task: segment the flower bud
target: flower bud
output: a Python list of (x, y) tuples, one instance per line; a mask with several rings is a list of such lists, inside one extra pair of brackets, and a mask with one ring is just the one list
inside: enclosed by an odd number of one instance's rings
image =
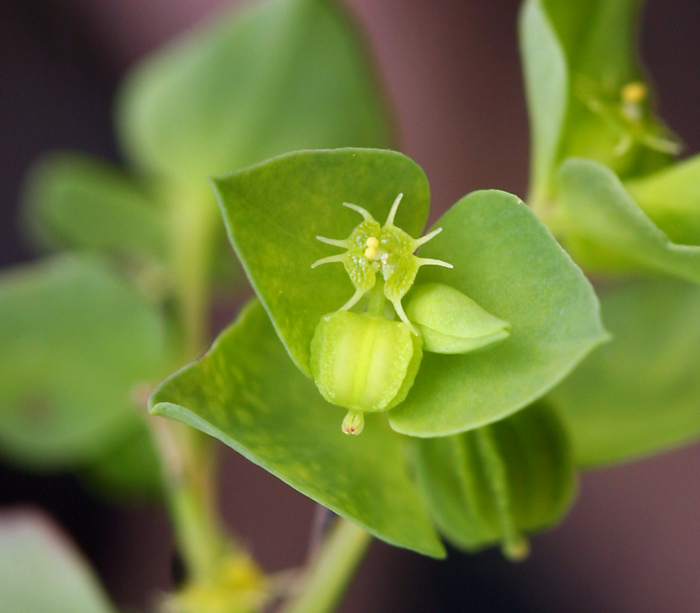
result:
[(319, 391), (328, 402), (351, 410), (346, 418), (343, 429), (347, 433), (360, 433), (363, 421), (361, 413), (386, 411), (403, 400), (412, 386), (422, 358), (422, 339), (411, 332), (407, 324), (378, 317), (346, 311), (337, 311), (321, 318), (311, 342), (311, 371)]
[(507, 338), (510, 334), (508, 323), (490, 314), (467, 296), (455, 289), (446, 285), (434, 283), (417, 287), (411, 295), (406, 310), (407, 317), (416, 325), (423, 335), (424, 347), (426, 351), (445, 354), (456, 354), (465, 353), (486, 348)]

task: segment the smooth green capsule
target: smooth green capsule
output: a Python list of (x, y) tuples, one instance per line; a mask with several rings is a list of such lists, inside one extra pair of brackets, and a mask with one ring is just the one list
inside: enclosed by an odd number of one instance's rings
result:
[(406, 309), (407, 316), (421, 331), (426, 351), (445, 354), (461, 354), (484, 349), (502, 341), (510, 336), (510, 324), (489, 313), (466, 295), (447, 285), (435, 283), (417, 287), (410, 296)]
[(359, 434), (364, 424), (363, 412), (384, 412), (404, 400), (414, 382), (422, 357), (422, 338), (412, 333), (411, 328), (403, 322), (393, 321), (381, 317), (341, 310), (322, 317), (311, 342), (311, 371), (319, 391), (328, 402), (349, 409), (348, 415), (343, 423), (343, 431), (348, 434)]

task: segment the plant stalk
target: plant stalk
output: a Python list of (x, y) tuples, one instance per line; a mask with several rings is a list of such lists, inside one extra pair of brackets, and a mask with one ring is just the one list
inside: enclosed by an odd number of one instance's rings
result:
[(338, 518), (335, 524), (325, 539), (317, 555), (305, 573), (302, 586), (297, 596), (283, 607), (279, 613), (331, 613), (341, 600), (372, 540), (371, 535), (355, 524), (342, 518)]

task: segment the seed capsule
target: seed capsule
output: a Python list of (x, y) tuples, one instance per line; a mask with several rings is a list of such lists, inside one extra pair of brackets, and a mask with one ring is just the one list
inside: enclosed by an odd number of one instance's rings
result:
[(338, 310), (321, 318), (311, 342), (311, 371), (319, 391), (328, 402), (349, 409), (348, 415), (343, 423), (343, 432), (359, 434), (364, 423), (363, 412), (379, 412), (388, 410), (403, 400), (412, 386), (422, 358), (422, 338), (414, 335), (406, 324), (369, 315)]
[(446, 285), (434, 283), (417, 287), (410, 296), (406, 309), (407, 316), (416, 325), (423, 335), (424, 347), (426, 351), (445, 354), (458, 354), (471, 352), (489, 347), (507, 338), (510, 334), (510, 327), (508, 323), (489, 313), (464, 294), (453, 288)]

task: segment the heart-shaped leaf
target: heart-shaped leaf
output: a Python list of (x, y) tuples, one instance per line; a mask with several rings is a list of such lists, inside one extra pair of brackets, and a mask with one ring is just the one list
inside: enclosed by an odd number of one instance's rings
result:
[(449, 261), (455, 269), (429, 267), (417, 281), (443, 283), (461, 291), (487, 311), (510, 324), (510, 337), (493, 347), (480, 352), (461, 355), (425, 354), (413, 387), (405, 401), (390, 412), (390, 424), (399, 432), (421, 437), (444, 436), (476, 428), (501, 419), (531, 403), (565, 377), (583, 357), (606, 338), (600, 319), (598, 301), (588, 281), (529, 208), (517, 196), (493, 190), (472, 193), (455, 204), (434, 226), (444, 228), (439, 237), (421, 248), (420, 256)]
[(142, 418), (137, 414), (133, 392), (141, 384), (159, 380), (172, 366), (166, 341), (166, 332), (162, 315), (147, 300), (98, 260), (65, 256), (6, 272), (0, 283), (0, 445), (4, 453), (18, 461), (39, 467), (55, 469), (86, 463), (103, 455), (104, 451), (142, 427)]
[(624, 267), (635, 269), (648, 269), (669, 274), (700, 283), (700, 246), (675, 245), (645, 214), (631, 197), (615, 174), (603, 165), (590, 160), (570, 159), (565, 162), (560, 169), (559, 197), (561, 205), (562, 226), (567, 229), (568, 247), (580, 262), (593, 268)]
[(336, 3), (328, 0), (270, 0), (233, 13), (216, 15), (216, 19), (142, 63), (126, 80), (117, 107), (118, 128), (125, 148), (133, 161), (148, 172), (163, 175), (176, 184), (205, 187), (205, 177), (234, 170), (289, 151), (310, 148), (350, 146), (382, 146), (387, 144), (386, 116), (368, 61), (354, 26)]
[(3, 613), (115, 613), (116, 609), (109, 601), (96, 576), (87, 563), (68, 543), (65, 536), (38, 515), (6, 514), (0, 517), (0, 608)]
[(317, 236), (344, 240), (363, 219), (357, 212), (342, 206), (345, 201), (367, 209), (380, 224), (384, 222), (397, 195), (404, 194), (396, 219), (396, 225), (416, 238), (428, 218), (429, 188), (424, 172), (411, 160), (396, 152), (379, 150), (341, 149), (331, 151), (307, 151), (282, 156), (215, 180), (214, 185), (231, 241), (256, 291), (294, 362), (309, 376), (309, 348), (316, 326), (323, 315), (338, 310), (354, 294), (354, 287), (341, 264), (323, 266), (312, 270), (311, 265), (320, 258), (338, 253), (338, 249), (319, 242)]
[(494, 424), (455, 436), (423, 439), (417, 443), (416, 464), (419, 483), (427, 498), (430, 510), (440, 530), (451, 543), (470, 552), (502, 541), (505, 554), (518, 559), (527, 550), (522, 534), (548, 527), (558, 521), (569, 507), (575, 490), (573, 466), (569, 443), (562, 425), (554, 412), (540, 402)]
[(52, 155), (36, 164), (28, 175), (25, 191), (25, 216), (33, 232), (42, 242), (51, 246), (99, 250), (132, 256), (145, 257), (163, 261), (166, 255), (166, 231), (164, 213), (132, 180), (118, 170), (87, 156), (70, 153), (61, 153)]
[(220, 335), (210, 351), (204, 357), (170, 377), (156, 389), (149, 402), (152, 413), (179, 420), (217, 438), (298, 490), (342, 516), (355, 521), (374, 535), (390, 543), (441, 558), (444, 552), (416, 487), (408, 478), (402, 438), (391, 430), (382, 414), (368, 415), (366, 431), (358, 438), (342, 435), (340, 424), (345, 411), (324, 401), (313, 384), (292, 363), (259, 302), (255, 301), (241, 314), (236, 322)]
[(588, 466), (618, 462), (685, 443), (700, 436), (700, 288), (692, 284), (666, 279), (633, 284), (602, 294), (603, 316), (613, 335), (613, 341), (590, 356), (563, 382), (548, 397), (561, 414), (571, 434), (577, 465)]

